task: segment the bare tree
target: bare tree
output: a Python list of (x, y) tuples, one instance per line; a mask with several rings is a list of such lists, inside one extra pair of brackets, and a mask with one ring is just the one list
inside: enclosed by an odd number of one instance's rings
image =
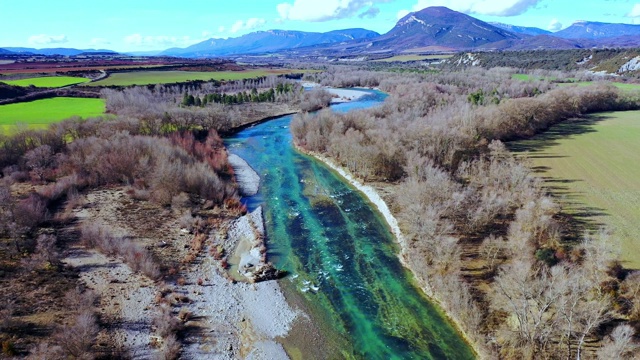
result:
[(603, 346), (597, 351), (597, 357), (602, 360), (615, 359), (625, 360), (636, 359), (638, 358), (638, 350), (640, 350), (640, 345), (634, 342), (633, 338), (634, 334), (634, 330), (629, 324), (623, 324), (616, 327), (605, 342)]
[(24, 156), (25, 165), (29, 168), (34, 176), (38, 180), (43, 180), (45, 171), (50, 168), (54, 161), (54, 154), (52, 148), (48, 145), (42, 145), (27, 152)]
[(74, 324), (61, 327), (60, 331), (55, 336), (58, 343), (66, 355), (78, 359), (94, 359), (92, 348), (99, 330), (99, 328), (96, 322), (96, 318), (94, 314), (90, 312), (83, 312), (76, 317)]

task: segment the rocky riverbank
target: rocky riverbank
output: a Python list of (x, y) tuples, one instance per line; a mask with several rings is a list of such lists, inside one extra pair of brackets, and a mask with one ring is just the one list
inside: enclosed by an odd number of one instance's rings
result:
[(240, 194), (243, 196), (253, 196), (258, 192), (260, 181), (260, 177), (250, 166), (244, 159), (234, 154), (229, 154), (228, 160), (233, 169), (239, 186)]

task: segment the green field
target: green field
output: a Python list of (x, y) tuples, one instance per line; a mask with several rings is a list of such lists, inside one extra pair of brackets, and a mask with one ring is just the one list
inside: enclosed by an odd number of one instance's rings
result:
[(398, 55), (392, 57), (383, 59), (373, 60), (373, 62), (395, 62), (393, 61), (402, 62), (421, 61), (426, 60), (430, 60), (445, 59), (450, 58), (454, 55)]
[(91, 80), (86, 78), (80, 77), (58, 76), (52, 76), (48, 77), (38, 77), (16, 80), (1, 81), (10, 85), (21, 86), (25, 87), (30, 86), (52, 88), (62, 87), (81, 83), (85, 83)]
[[(542, 80), (546, 79), (547, 80), (552, 81), (556, 79), (555, 77), (543, 78), (545, 77), (536, 77), (532, 75), (526, 74), (513, 74), (512, 79), (516, 80), (525, 81)], [(560, 86), (573, 86), (571, 85), (580, 86), (587, 86), (592, 85), (598, 83), (591, 81), (575, 81), (575, 79), (569, 78), (565, 80), (568, 82), (557, 83)], [(604, 82), (610, 84), (619, 88), (623, 90), (640, 90), (640, 84), (634, 84), (614, 82)]]
[(145, 71), (118, 73), (113, 73), (107, 78), (103, 80), (91, 83), (92, 86), (120, 86), (141, 85), (171, 83), (184, 82), (194, 80), (237, 80), (253, 78), (270, 75), (277, 75), (303, 71), (299, 70), (275, 69), (260, 69), (258, 70), (230, 71), (206, 72), (176, 71)]
[(532, 75), (526, 74), (513, 74), (512, 77), (512, 79), (516, 80), (525, 81), (531, 81), (535, 79), (542, 79), (538, 77), (533, 77)]
[(0, 131), (7, 133), (11, 133), (23, 126), (31, 128), (45, 128), (51, 123), (60, 121), (73, 116), (89, 117), (102, 115), (105, 111), (105, 104), (103, 99), (74, 98), (59, 97), (55, 98), (5, 105), (0, 105)]
[(508, 145), (512, 150), (523, 152), (527, 151), (533, 166), (554, 194), (558, 195), (565, 209), (587, 223), (588, 227), (595, 228), (602, 224), (609, 226), (621, 241), (623, 266), (640, 270), (640, 111), (603, 113), (585, 120), (578, 120), (560, 124), (530, 140), (514, 142)]
[[(633, 91), (634, 90), (640, 90), (640, 84), (619, 83), (617, 82), (607, 82), (607, 84), (609, 84), (619, 88), (623, 90)], [(573, 85), (580, 86), (587, 86), (595, 84), (597, 84), (596, 82), (586, 81), (581, 81), (583, 82), (567, 83), (560, 83), (557, 85), (562, 86), (569, 86)]]

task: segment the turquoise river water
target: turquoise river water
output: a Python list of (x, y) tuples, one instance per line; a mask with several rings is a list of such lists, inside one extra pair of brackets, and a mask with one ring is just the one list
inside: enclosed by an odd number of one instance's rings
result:
[[(314, 321), (321, 321), (332, 335), (326, 336), (336, 358), (372, 359), (474, 359), (474, 353), (438, 308), (433, 305), (416, 286), (412, 276), (401, 264), (397, 256), (398, 248), (385, 221), (372, 204), (345, 180), (321, 163), (293, 149), (289, 126), (292, 116), (284, 116), (244, 130), (225, 139), (225, 143), (231, 152), (243, 157), (262, 177), (259, 194), (244, 200), (250, 210), (263, 204), (268, 242), (268, 255), (278, 268), (286, 270), (289, 274), (283, 281), (296, 291), (315, 315)], [(376, 106), (384, 100), (385, 94), (371, 90), (369, 95), (353, 102), (333, 106), (333, 111), (348, 111)]]

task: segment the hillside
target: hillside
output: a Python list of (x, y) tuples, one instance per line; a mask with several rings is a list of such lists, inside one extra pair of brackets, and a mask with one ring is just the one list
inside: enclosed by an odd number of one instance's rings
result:
[(549, 31), (545, 30), (535, 27), (529, 27), (513, 25), (495, 22), (488, 23), (496, 27), (515, 33), (522, 34), (534, 36), (541, 35), (548, 35), (553, 34)]
[(598, 39), (615, 38), (625, 36), (635, 36), (640, 35), (640, 25), (607, 23), (584, 21), (579, 21), (574, 23), (570, 27), (554, 33), (554, 36), (569, 39)]

